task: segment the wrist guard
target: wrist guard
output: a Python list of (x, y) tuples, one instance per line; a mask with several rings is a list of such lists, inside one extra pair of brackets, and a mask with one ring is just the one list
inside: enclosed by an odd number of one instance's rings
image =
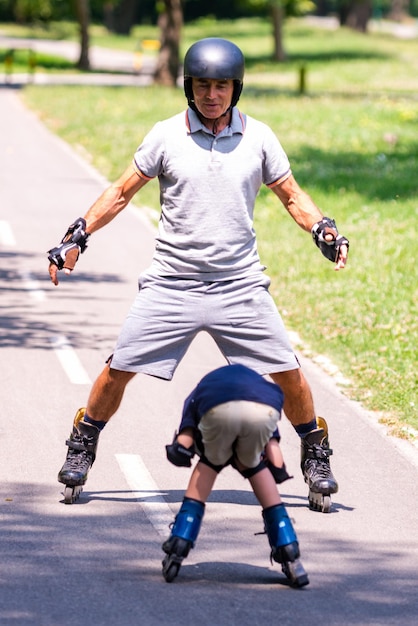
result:
[(177, 442), (177, 433), (175, 432), (173, 440), (171, 444), (165, 446), (166, 450), (166, 455), (169, 462), (178, 467), (191, 467), (191, 461), (195, 454), (195, 449), (194, 445), (188, 448), (185, 447)]
[(77, 262), (80, 253), (83, 253), (87, 247), (87, 242), (90, 235), (86, 231), (86, 222), (84, 218), (78, 218), (74, 223), (70, 225), (61, 242), (58, 246), (53, 248), (48, 251), (48, 258), (51, 263), (57, 266), (59, 270), (64, 268), (72, 270)]
[[(324, 256), (332, 262), (336, 262), (338, 260), (340, 248), (343, 244), (349, 247), (349, 240), (339, 234), (335, 221), (332, 219), (324, 216), (321, 220), (313, 225), (311, 231), (314, 242), (319, 248)], [(325, 238), (328, 234), (332, 236), (329, 241)]]

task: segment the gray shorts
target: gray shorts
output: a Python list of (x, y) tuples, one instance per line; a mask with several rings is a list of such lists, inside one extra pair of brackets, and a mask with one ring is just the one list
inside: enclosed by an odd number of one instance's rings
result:
[(275, 429), (281, 414), (271, 406), (254, 402), (241, 400), (239, 401), (232, 401), (218, 405), (203, 415), (198, 426), (201, 431), (205, 457), (214, 465), (224, 465), (234, 454), (246, 468), (255, 468), (260, 462), (260, 456)]
[(139, 291), (121, 330), (111, 362), (111, 367), (118, 370), (148, 374), (170, 381), (176, 369), (196, 335), (202, 330), (210, 334), (228, 363), (240, 363), (263, 375), (297, 369), (299, 364), (291, 346), (280, 315), (268, 290), (270, 279), (262, 274), (236, 280), (220, 282), (206, 282), (197, 280), (166, 277), (153, 277), (145, 273), (139, 279)]

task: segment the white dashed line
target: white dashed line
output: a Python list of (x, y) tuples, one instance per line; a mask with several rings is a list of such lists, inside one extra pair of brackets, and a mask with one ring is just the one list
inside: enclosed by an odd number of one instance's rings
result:
[(162, 538), (166, 539), (169, 534), (169, 525), (174, 521), (174, 515), (166, 501), (161, 495), (160, 491), (139, 455), (121, 454), (115, 454), (116, 458), (128, 484), (135, 494), (136, 498), (140, 501), (149, 520), (155, 529)]
[[(81, 363), (76, 353), (65, 336), (58, 336), (51, 339), (55, 352), (65, 372), (70, 380), (74, 384), (87, 385), (91, 385), (91, 380)], [(38, 282), (29, 271), (21, 271), (20, 276), (22, 280), (24, 288), (28, 293), (29, 297), (36, 302), (40, 302), (45, 300), (46, 296), (45, 292), (41, 289), (39, 280)], [(16, 247), (16, 240), (13, 231), (8, 221), (4, 220), (0, 220), (0, 245), (7, 247)]]
[(16, 242), (10, 223), (4, 220), (0, 220), (0, 244), (7, 247), (12, 247), (16, 245)]
[(76, 353), (65, 336), (58, 336), (51, 339), (56, 354), (62, 366), (68, 377), (73, 384), (81, 384), (90, 385), (92, 382), (88, 374), (82, 365)]

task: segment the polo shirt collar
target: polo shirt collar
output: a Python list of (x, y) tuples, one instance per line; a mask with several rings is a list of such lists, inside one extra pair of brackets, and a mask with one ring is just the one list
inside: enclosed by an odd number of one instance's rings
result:
[[(244, 134), (245, 126), (244, 117), (236, 107), (233, 107), (230, 125), (222, 132), (226, 134), (236, 134), (234, 133)], [(186, 126), (191, 134), (201, 131), (211, 134), (210, 133), (209, 129), (203, 125), (196, 112), (189, 107), (186, 112)]]

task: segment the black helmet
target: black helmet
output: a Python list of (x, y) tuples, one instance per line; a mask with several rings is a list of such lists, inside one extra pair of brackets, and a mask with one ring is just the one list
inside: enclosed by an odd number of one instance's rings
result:
[(234, 88), (231, 106), (235, 106), (239, 99), (243, 87), (244, 65), (244, 57), (240, 49), (234, 44), (227, 40), (219, 38), (205, 38), (193, 44), (186, 53), (184, 61), (184, 91), (190, 107), (196, 110), (193, 99), (192, 82), (192, 77), (198, 78), (221, 79), (232, 79), (234, 82)]

